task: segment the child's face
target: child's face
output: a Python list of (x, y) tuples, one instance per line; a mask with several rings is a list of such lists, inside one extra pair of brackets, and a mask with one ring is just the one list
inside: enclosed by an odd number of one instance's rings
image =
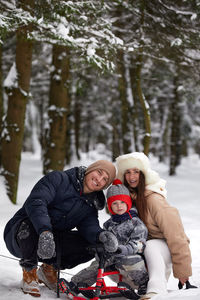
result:
[(124, 214), (127, 210), (127, 204), (124, 202), (120, 200), (115, 200), (117, 201), (112, 202), (111, 207), (112, 211), (116, 214), (120, 215)]

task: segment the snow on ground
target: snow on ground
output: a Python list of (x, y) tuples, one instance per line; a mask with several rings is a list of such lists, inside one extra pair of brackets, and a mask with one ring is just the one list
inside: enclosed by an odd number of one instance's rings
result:
[[(168, 198), (168, 202), (172, 205), (178, 208), (187, 234), (191, 241), (190, 245), (193, 261), (193, 275), (190, 279), (190, 283), (200, 287), (200, 196), (200, 158), (196, 155), (190, 155), (189, 157), (182, 160), (181, 166), (178, 167), (176, 176), (168, 177), (168, 167), (164, 164), (158, 163), (157, 158), (151, 157), (152, 167), (159, 172), (162, 177), (167, 180)], [(20, 171), (19, 186), (17, 201), (17, 205), (10, 204), (7, 196), (3, 179), (0, 175), (0, 266), (0, 299), (13, 300), (19, 299), (24, 300), (33, 299), (32, 296), (23, 294), (20, 289), (20, 283), (22, 276), (22, 272), (18, 262), (7, 250), (3, 238), (3, 231), (6, 223), (22, 205), (33, 186), (42, 176), (42, 169), (41, 162), (37, 156), (34, 156), (29, 153), (23, 153)], [(178, 291), (177, 285), (178, 281), (171, 276), (168, 285), (170, 291), (167, 296), (158, 296), (153, 299), (158, 300), (164, 300), (168, 299), (173, 300), (200, 300), (200, 288), (196, 289), (184, 290)], [(109, 155), (100, 146), (97, 151), (90, 152), (89, 154), (82, 154), (82, 159), (78, 162), (74, 159), (70, 166), (88, 165), (98, 159), (106, 159)], [(40, 299), (56, 299), (56, 294), (41, 285), (41, 291), (42, 295)], [(88, 264), (82, 264), (73, 269), (62, 272), (60, 276), (70, 279), (70, 274), (74, 274)], [(109, 217), (104, 211), (100, 211), (100, 222), (101, 224)], [(63, 293), (60, 297), (62, 299), (67, 299)]]

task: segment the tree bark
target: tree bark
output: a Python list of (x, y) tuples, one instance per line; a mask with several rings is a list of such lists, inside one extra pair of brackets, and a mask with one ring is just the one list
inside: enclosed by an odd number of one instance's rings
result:
[(122, 143), (123, 153), (126, 153), (130, 152), (131, 145), (130, 134), (129, 125), (128, 127), (129, 121), (129, 108), (130, 110), (129, 104), (127, 100), (127, 85), (125, 73), (125, 68), (124, 54), (122, 50), (118, 50), (118, 68), (119, 76), (118, 85), (121, 103), (121, 124)]
[(143, 143), (144, 147), (143, 153), (144, 152), (147, 156), (149, 152), (149, 151), (151, 135), (151, 128), (150, 113), (150, 109), (148, 103), (145, 98), (142, 90), (141, 79), (141, 74), (143, 59), (143, 39), (144, 39), (143, 35), (144, 15), (145, 4), (144, 0), (142, 0), (140, 6), (141, 19), (140, 30), (141, 37), (140, 38), (140, 42), (141, 46), (139, 48), (139, 53), (137, 59), (136, 66), (137, 64), (136, 71), (136, 76), (137, 80), (136, 83), (138, 96), (140, 101), (144, 116), (144, 120), (145, 134)]
[(133, 137), (135, 149), (135, 151), (139, 152), (139, 121), (138, 108), (138, 104), (139, 100), (137, 90), (136, 81), (137, 83), (136, 76), (136, 69), (135, 67), (136, 63), (134, 59), (132, 58), (131, 57), (130, 76), (131, 88), (133, 100), (133, 105), (132, 116), (133, 132)]
[(112, 134), (112, 144), (111, 142), (112, 148), (112, 161), (114, 161), (121, 153), (121, 148), (120, 141), (121, 143), (120, 134), (120, 125), (119, 120), (117, 116), (119, 116), (120, 115), (119, 110), (118, 103), (116, 103), (116, 98), (112, 98), (112, 114), (111, 118)]
[(137, 83), (137, 91), (139, 99), (143, 112), (144, 116), (144, 120), (145, 134), (143, 143), (144, 147), (143, 153), (144, 152), (147, 156), (149, 152), (149, 151), (151, 135), (151, 126), (150, 113), (150, 109), (148, 103), (145, 98), (142, 90), (141, 83), (141, 77), (142, 59), (142, 48), (140, 48), (140, 52), (141, 52), (138, 57), (138, 63), (136, 71), (137, 80), (136, 85)]
[[(31, 29), (31, 25), (21, 28), (17, 31), (16, 54), (16, 70), (17, 76), (16, 81), (11, 87), (7, 88), (8, 102), (8, 107), (7, 114), (5, 122), (3, 126), (4, 134), (2, 138), (2, 162), (3, 172), (6, 180), (7, 190), (8, 195), (11, 201), (15, 204), (16, 200), (18, 183), (19, 169), (21, 158), (21, 153), (23, 140), (24, 128), (24, 122), (25, 118), (26, 106), (29, 95), (29, 90), (31, 73), (32, 51), (32, 42), (27, 39), (27, 34)], [(34, 1), (29, 0), (29, 8), (33, 7)], [(23, 2), (20, 3), (23, 5)]]
[(169, 175), (175, 175), (176, 173), (176, 167), (180, 164), (181, 154), (181, 137), (180, 130), (181, 116), (179, 106), (180, 102), (177, 90), (178, 82), (178, 78), (176, 74), (174, 77), (174, 97), (171, 106), (171, 130), (170, 149), (170, 162)]
[(49, 119), (49, 132), (47, 138), (47, 148), (44, 157), (45, 157), (44, 161), (43, 170), (45, 174), (52, 170), (63, 170), (65, 164), (66, 154), (66, 145), (67, 123), (67, 114), (69, 103), (68, 87), (69, 71), (69, 52), (66, 47), (62, 46), (54, 45), (53, 48), (53, 53), (52, 64), (54, 69), (51, 74), (50, 85), (50, 97), (48, 113)]
[(75, 119), (74, 125), (75, 141), (75, 149), (76, 155), (78, 160), (80, 160), (79, 147), (80, 149), (80, 133), (81, 117), (81, 102), (80, 104), (79, 100), (75, 99), (74, 116), (74, 121)]
[[(114, 157), (120, 152), (126, 153), (130, 152), (131, 148), (131, 135), (129, 127), (130, 122), (129, 121), (130, 106), (127, 97), (128, 97), (127, 92), (127, 87), (128, 85), (126, 75), (126, 71), (125, 52), (123, 49), (119, 49), (117, 53), (117, 67), (118, 85), (119, 97), (121, 104), (120, 106), (121, 112), (119, 116), (115, 119), (120, 119), (119, 123), (121, 127), (118, 135), (116, 129), (117, 128), (113, 128), (113, 133), (112, 137), (113, 137), (112, 146), (114, 151), (112, 155)], [(124, 25), (123, 18), (124, 20), (123, 10), (123, 6), (120, 4), (116, 6), (114, 13), (114, 18), (116, 18), (114, 25), (116, 29), (115, 35), (123, 40), (123, 29)], [(119, 144), (117, 140), (119, 137), (122, 142), (120, 148), (114, 150), (116, 143)], [(116, 122), (113, 115), (112, 121), (113, 125)]]
[(166, 158), (170, 156), (169, 153), (169, 143), (168, 143), (170, 136), (170, 113), (168, 108), (167, 106), (159, 112), (161, 113), (160, 117), (160, 122), (161, 126), (159, 134), (158, 146), (156, 150), (156, 154), (158, 155), (160, 163), (161, 162), (165, 162)]
[[(2, 67), (2, 46), (0, 43), (0, 136), (1, 138), (2, 130), (2, 126), (3, 110), (4, 112), (3, 107), (3, 88), (2, 84), (3, 82)], [(0, 146), (0, 168), (1, 166), (1, 144)]]

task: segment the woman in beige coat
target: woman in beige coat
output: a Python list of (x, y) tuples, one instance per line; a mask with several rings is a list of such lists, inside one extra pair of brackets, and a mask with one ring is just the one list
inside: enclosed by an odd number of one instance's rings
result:
[(136, 152), (119, 156), (116, 160), (116, 164), (118, 172), (117, 176), (128, 188), (131, 194), (132, 200), (138, 210), (139, 216), (148, 228), (149, 234), (146, 248), (144, 253), (149, 274), (149, 280), (146, 294), (140, 299), (150, 299), (159, 294), (163, 294), (167, 293), (167, 282), (172, 268), (174, 277), (177, 278), (184, 284), (192, 274), (191, 265), (191, 255), (189, 247), (189, 241), (186, 235), (177, 209), (169, 205), (166, 199), (165, 181), (159, 177), (158, 173), (151, 169), (148, 157), (144, 153)]

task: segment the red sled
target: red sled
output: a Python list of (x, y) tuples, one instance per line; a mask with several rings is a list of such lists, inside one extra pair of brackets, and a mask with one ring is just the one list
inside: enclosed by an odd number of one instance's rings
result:
[[(84, 300), (88, 299), (93, 300), (106, 299), (110, 298), (123, 297), (130, 299), (136, 300), (140, 298), (140, 296), (126, 283), (122, 281), (122, 276), (118, 270), (104, 269), (104, 266), (106, 258), (106, 254), (102, 246), (97, 245), (94, 247), (92, 247), (96, 252), (99, 258), (99, 264), (97, 278), (96, 282), (94, 286), (89, 286), (85, 283), (78, 283), (77, 287), (79, 292), (76, 296), (69, 288), (69, 284), (64, 278), (60, 278), (58, 282), (58, 286), (60, 291), (67, 294), (72, 300)], [(118, 275), (118, 283), (114, 286), (107, 285), (105, 281), (105, 276)], [(78, 295), (79, 293), (83, 295), (83, 297)]]

